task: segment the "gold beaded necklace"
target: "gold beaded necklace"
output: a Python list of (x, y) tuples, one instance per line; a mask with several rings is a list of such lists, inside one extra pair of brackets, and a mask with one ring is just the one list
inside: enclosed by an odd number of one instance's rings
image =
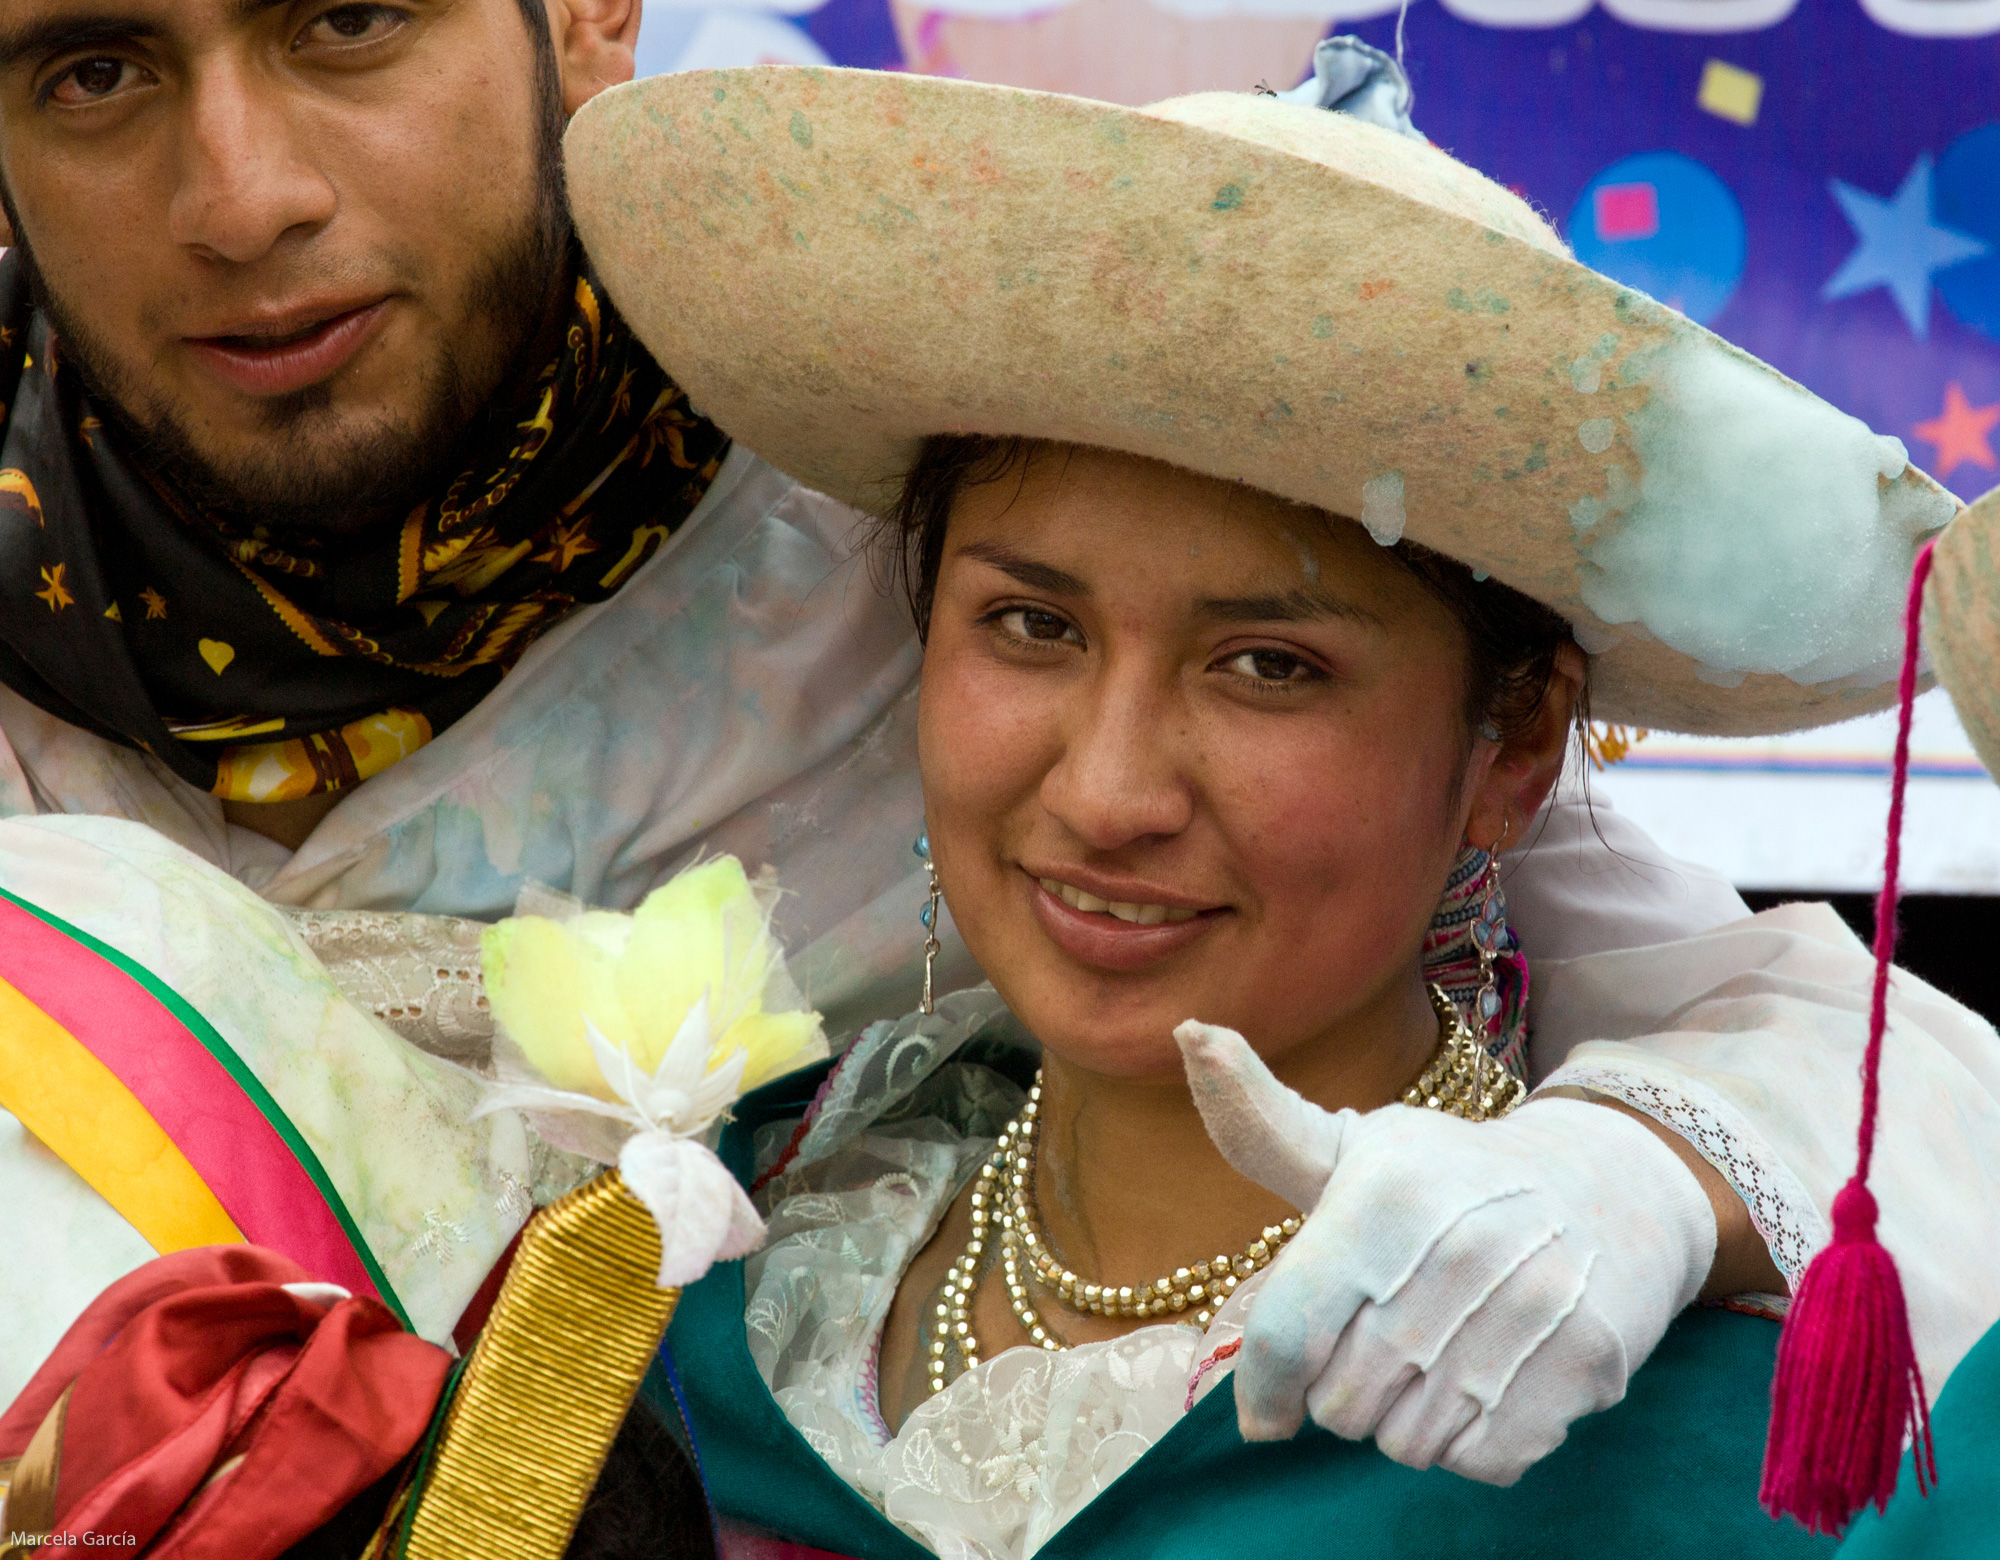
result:
[[(926, 1366), (932, 1394), (980, 1363), (981, 1349), (971, 1318), (979, 1274), (997, 1221), (1000, 1264), (1012, 1311), (1034, 1345), (1052, 1353), (1065, 1348), (1034, 1307), (1029, 1280), (1075, 1312), (1138, 1319), (1185, 1316), (1205, 1329), (1218, 1306), (1243, 1282), (1268, 1265), (1302, 1225), (1295, 1216), (1267, 1228), (1236, 1256), (1221, 1254), (1136, 1286), (1101, 1285), (1081, 1278), (1057, 1259), (1042, 1229), (1033, 1191), (1041, 1080), (1038, 1072), (1022, 1111), (1004, 1128), (979, 1172), (970, 1198), (971, 1236), (942, 1283), (934, 1306)], [(1427, 988), (1441, 1028), (1438, 1048), (1401, 1102), (1476, 1121), (1494, 1119), (1511, 1111), (1527, 1094), (1524, 1083), (1493, 1061), (1444, 992), (1433, 983)]]

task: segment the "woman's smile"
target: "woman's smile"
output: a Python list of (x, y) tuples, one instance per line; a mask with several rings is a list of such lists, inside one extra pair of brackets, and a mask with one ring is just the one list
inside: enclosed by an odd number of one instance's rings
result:
[[(1228, 906), (1203, 906), (1178, 895), (1140, 885), (1114, 884), (1081, 869), (1065, 869), (1062, 876), (1028, 872), (1029, 891), (1037, 920), (1056, 947), (1079, 962), (1102, 970), (1119, 972), (1137, 970), (1174, 954), (1207, 935), (1230, 910)], [(1080, 885), (1079, 880), (1095, 884), (1101, 893)]]

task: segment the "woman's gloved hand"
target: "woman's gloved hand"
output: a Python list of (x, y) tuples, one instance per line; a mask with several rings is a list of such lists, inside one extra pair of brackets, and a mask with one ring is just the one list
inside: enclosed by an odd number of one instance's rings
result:
[(1398, 1104), (1365, 1114), (1324, 1111), (1279, 1082), (1238, 1033), (1192, 1021), (1176, 1029), (1194, 1098), (1212, 1138), (1235, 1169), (1310, 1214), (1270, 1270), (1249, 1311), (1234, 1380), (1241, 1434), (1249, 1440), (1289, 1438), (1307, 1417), (1346, 1439), (1375, 1438), (1384, 1454), (1415, 1469), (1438, 1465), (1482, 1482), (1506, 1486), (1561, 1443), (1574, 1419), (1616, 1404), (1670, 1322), (1699, 1292), (1716, 1253), (1716, 1217), (1696, 1176), (1648, 1128), (1612, 1109), (1568, 1099), (1531, 1100), (1501, 1120), (1476, 1123)]

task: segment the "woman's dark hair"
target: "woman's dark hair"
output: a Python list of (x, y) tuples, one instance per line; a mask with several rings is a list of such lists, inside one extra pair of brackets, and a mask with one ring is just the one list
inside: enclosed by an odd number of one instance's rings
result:
[[(1527, 735), (1548, 697), (1560, 648), (1574, 641), (1569, 625), (1560, 615), (1498, 581), (1477, 579), (1465, 565), (1406, 539), (1387, 550), (1394, 559), (1431, 592), (1462, 627), (1469, 647), (1464, 717), (1468, 735), (1487, 722), (1504, 742)], [(1033, 459), (1051, 447), (1033, 440), (972, 435), (937, 435), (926, 439), (894, 505), (883, 521), (882, 536), (891, 570), (909, 602), (920, 636), (927, 636), (950, 514), (962, 491), (1024, 473)], [(1587, 719), (1587, 692), (1575, 712), (1579, 726)]]

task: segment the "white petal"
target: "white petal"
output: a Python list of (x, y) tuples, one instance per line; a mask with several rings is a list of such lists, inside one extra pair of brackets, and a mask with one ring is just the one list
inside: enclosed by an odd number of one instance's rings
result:
[(619, 1167), (626, 1184), (652, 1214), (660, 1232), (662, 1253), (657, 1279), (660, 1288), (684, 1287), (700, 1279), (717, 1260), (732, 1260), (755, 1249), (764, 1236), (763, 1224), (738, 1183), (711, 1151), (700, 1144), (662, 1132), (646, 1132), (630, 1138), (620, 1154)]
[(706, 992), (689, 1009), (662, 1057), (654, 1076), (656, 1082), (671, 1082), (690, 1096), (695, 1092), (706, 1068), (711, 1042), (708, 998)]
[[(729, 1176), (729, 1186), (732, 1213), (728, 1231), (715, 1256), (715, 1261), (730, 1261), (744, 1257), (756, 1251), (763, 1243), (766, 1233), (765, 1225), (747, 1194), (734, 1177)], [(726, 1177), (729, 1173), (705, 1146), (702, 1151), (710, 1157)]]
[(701, 1079), (693, 1095), (692, 1120), (681, 1127), (682, 1135), (696, 1135), (742, 1095), (741, 1079), (748, 1059), (746, 1053), (739, 1050), (714, 1071)]
[(584, 1020), (586, 1037), (605, 1082), (619, 1099), (637, 1108), (642, 1098), (644, 1077), (628, 1052), (609, 1041), (586, 1014)]
[(611, 1118), (635, 1126), (645, 1125), (638, 1112), (629, 1105), (602, 1100), (597, 1097), (530, 1083), (506, 1083), (487, 1087), (469, 1115), (471, 1119), (477, 1119), (503, 1109), (583, 1113)]
[[(693, 1005), (676, 1034), (640, 1103), (650, 1122), (681, 1136), (697, 1136), (742, 1094), (741, 1079), (748, 1057), (740, 1051), (711, 1073), (707, 1069), (712, 1043), (706, 994)], [(665, 1096), (676, 1095), (671, 1109)]]

